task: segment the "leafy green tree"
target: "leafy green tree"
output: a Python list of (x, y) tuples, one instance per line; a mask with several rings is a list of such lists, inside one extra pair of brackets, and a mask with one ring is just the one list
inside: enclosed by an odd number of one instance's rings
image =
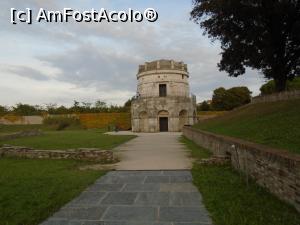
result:
[(80, 102), (79, 102), (75, 100), (74, 101), (73, 106), (69, 108), (70, 113), (80, 113), (84, 112), (84, 109), (81, 105), (80, 107)]
[(218, 110), (225, 110), (226, 106), (225, 108), (225, 103), (224, 99), (226, 98), (226, 89), (222, 87), (215, 89), (213, 93), (212, 101), (212, 105), (213, 109)]
[(197, 110), (202, 111), (209, 111), (210, 110), (210, 106), (207, 101), (203, 101), (203, 102), (199, 104), (199, 106)]
[[(275, 93), (276, 91), (275, 84), (274, 80), (271, 80), (266, 83), (267, 84), (262, 85), (260, 89), (261, 93), (261, 95), (265, 95)], [(296, 90), (300, 90), (300, 77), (296, 77), (295, 79), (291, 81), (287, 81), (287, 90), (289, 91)]]
[(99, 112), (102, 112), (107, 111), (108, 106), (107, 106), (106, 102), (99, 100), (97, 100), (94, 105), (96, 110)]
[(56, 109), (54, 114), (70, 114), (71, 112), (72, 111), (64, 106), (61, 106), (57, 108)]
[(221, 44), (222, 53), (222, 57), (218, 66), (220, 70), (228, 72), (229, 76), (236, 77), (245, 73), (247, 67), (257, 69), (263, 73), (266, 78), (270, 79), (274, 79), (276, 91), (282, 91), (286, 89), (286, 84), (287, 80), (292, 80), (300, 71), (300, 1), (296, 0), (245, 0), (241, 1), (233, 0), (193, 0), (193, 9), (191, 12), (191, 19), (200, 25), (206, 35), (213, 40), (219, 40)]
[(247, 104), (251, 102), (251, 94), (250, 90), (246, 87), (234, 87), (227, 90), (227, 100), (226, 105), (227, 109), (231, 110), (231, 109)]
[(128, 99), (124, 104), (124, 107), (131, 107), (131, 105), (133, 98)]
[(218, 110), (231, 110), (237, 107), (250, 103), (251, 99), (251, 93), (247, 87), (234, 87), (227, 90), (222, 87), (215, 90), (213, 96), (212, 101), (212, 105), (213, 109)]
[(123, 107), (125, 112), (130, 112), (131, 106), (132, 100), (133, 102), (134, 97), (133, 97), (129, 99), (125, 102)]
[(48, 103), (50, 104), (46, 104), (45, 109), (46, 107), (46, 111), (50, 114), (56, 114), (57, 104), (53, 103)]
[(34, 106), (27, 104), (18, 103), (15, 107), (14, 105), (12, 112), (18, 115), (22, 116), (39, 115), (41, 114), (41, 110), (39, 106)]
[(3, 116), (8, 113), (8, 111), (7, 107), (3, 106), (0, 105), (0, 116)]
[(91, 109), (92, 103), (86, 102), (82, 102), (83, 107), (86, 109)]

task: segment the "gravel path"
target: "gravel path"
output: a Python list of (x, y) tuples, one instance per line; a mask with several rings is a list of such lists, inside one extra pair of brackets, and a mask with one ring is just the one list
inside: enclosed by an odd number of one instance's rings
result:
[(116, 170), (175, 170), (192, 169), (192, 159), (187, 155), (189, 154), (186, 148), (179, 140), (181, 133), (173, 133), (169, 132), (163, 133), (140, 133), (120, 132), (114, 133), (111, 134), (133, 134), (138, 136), (134, 139), (129, 141), (115, 148), (117, 154), (121, 161), (116, 166)]

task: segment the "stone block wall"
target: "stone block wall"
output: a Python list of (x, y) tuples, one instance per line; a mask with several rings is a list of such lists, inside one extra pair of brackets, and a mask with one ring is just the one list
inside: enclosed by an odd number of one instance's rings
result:
[(70, 159), (90, 161), (96, 162), (109, 163), (113, 162), (117, 159), (114, 158), (113, 152), (108, 150), (90, 149), (84, 149), (86, 148), (79, 149), (57, 150), (36, 150), (31, 148), (15, 146), (5, 146), (0, 149), (0, 157), (14, 157), (44, 159)]
[[(143, 98), (137, 99), (132, 102), (131, 110), (132, 116), (131, 115), (132, 121), (132, 132), (159, 132), (159, 118), (161, 111), (166, 113), (164, 116), (168, 117), (168, 131), (172, 132), (176, 132), (181, 131), (182, 127), (180, 123), (180, 113), (185, 110), (187, 114), (184, 116), (185, 124), (193, 125), (196, 121), (196, 106), (191, 98), (179, 97), (169, 97), (157, 98), (154, 97), (150, 98)], [(143, 120), (141, 115), (144, 115)]]
[(300, 156), (286, 151), (272, 148), (262, 145), (235, 138), (219, 135), (189, 127), (184, 127), (183, 132), (184, 136), (201, 146), (211, 151), (216, 155), (223, 156), (229, 156), (233, 167), (248, 175), (252, 178), (260, 185), (268, 189), (268, 190), (279, 198), (293, 205), (300, 213)]

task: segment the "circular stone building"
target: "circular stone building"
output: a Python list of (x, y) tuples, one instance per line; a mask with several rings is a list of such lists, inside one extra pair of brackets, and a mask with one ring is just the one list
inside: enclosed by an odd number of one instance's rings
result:
[(189, 75), (187, 68), (187, 65), (182, 62), (176, 62), (172, 60), (158, 60), (160, 61), (147, 62), (143, 65), (140, 65), (137, 77), (138, 82), (136, 98), (132, 102), (131, 112), (132, 116), (132, 132), (164, 132), (168, 131), (175, 132), (180, 131), (184, 125), (193, 125), (196, 121), (196, 100), (195, 96), (190, 96), (188, 79)]

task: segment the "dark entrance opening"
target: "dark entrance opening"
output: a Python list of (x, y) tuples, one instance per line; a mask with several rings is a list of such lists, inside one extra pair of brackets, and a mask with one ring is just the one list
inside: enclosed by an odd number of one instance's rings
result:
[(166, 97), (167, 95), (167, 89), (166, 84), (159, 84), (159, 96), (162, 97)]
[(168, 117), (160, 117), (159, 120), (160, 128), (160, 132), (168, 132)]

